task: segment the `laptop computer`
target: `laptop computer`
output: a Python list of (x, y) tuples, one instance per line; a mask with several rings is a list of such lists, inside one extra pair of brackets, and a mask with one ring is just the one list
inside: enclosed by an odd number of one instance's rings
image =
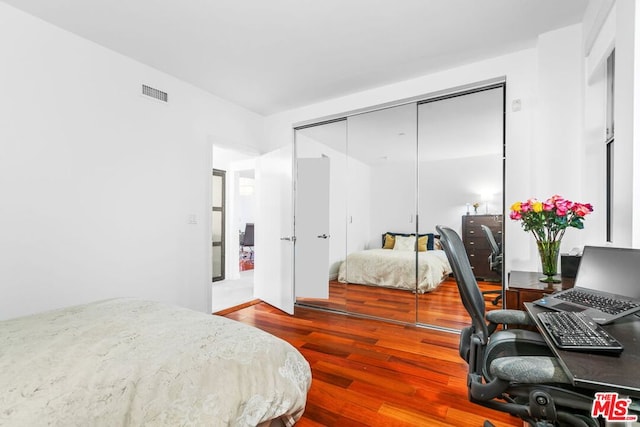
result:
[(559, 311), (582, 312), (599, 324), (607, 324), (633, 313), (640, 312), (640, 249), (589, 246), (585, 246), (576, 277), (574, 288), (561, 291), (534, 301), (536, 305)]

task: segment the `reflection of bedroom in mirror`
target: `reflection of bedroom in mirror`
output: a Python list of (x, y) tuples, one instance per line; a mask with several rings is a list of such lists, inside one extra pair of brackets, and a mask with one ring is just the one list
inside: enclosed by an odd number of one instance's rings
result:
[[(418, 138), (419, 180), (418, 205), (421, 233), (434, 231), (435, 225), (446, 225), (457, 231), (462, 238), (471, 264), (484, 295), (488, 308), (500, 308), (502, 304), (501, 296), (503, 291), (501, 266), (502, 252), (503, 173), (504, 133), (504, 86), (470, 92), (463, 95), (419, 103), (418, 108)], [(460, 329), (465, 325), (456, 318), (444, 313), (436, 307), (460, 306), (457, 295), (448, 300), (443, 297), (445, 290), (451, 289), (451, 295), (455, 294), (455, 281), (445, 280), (439, 287), (439, 291), (428, 294), (418, 294), (417, 311), (417, 323)], [(492, 253), (490, 240), (482, 229), (482, 225), (488, 226), (498, 246), (499, 253)], [(467, 204), (478, 205), (477, 214), (473, 208), (467, 213)]]
[[(295, 129), (297, 179), (308, 180), (309, 162), (318, 163), (324, 158), (327, 165), (328, 197), (327, 210), (313, 209), (312, 215), (300, 209), (301, 188), (308, 188), (304, 182), (296, 183), (296, 221), (295, 288), (308, 285), (320, 288), (313, 298), (298, 298), (296, 303), (413, 324), (418, 323), (449, 329), (460, 329), (467, 321), (445, 254), (440, 248), (435, 225), (446, 225), (458, 231), (466, 242), (468, 253), (489, 308), (501, 306), (502, 275), (493, 252), (481, 226), (488, 224), (501, 251), (502, 241), (504, 124), (504, 85), (499, 83), (432, 99), (428, 97), (388, 108), (373, 109), (364, 113), (345, 115), (345, 119)], [(320, 228), (304, 231), (309, 237), (302, 243), (299, 225), (307, 223)], [(309, 218), (315, 215), (328, 217), (329, 232), (321, 232), (323, 221)], [(324, 265), (324, 270), (312, 270), (308, 263)], [(466, 210), (475, 203), (479, 204), (478, 213)], [(308, 244), (320, 248), (307, 251)], [(322, 240), (329, 240), (322, 250)], [(322, 173), (313, 172), (319, 180)]]

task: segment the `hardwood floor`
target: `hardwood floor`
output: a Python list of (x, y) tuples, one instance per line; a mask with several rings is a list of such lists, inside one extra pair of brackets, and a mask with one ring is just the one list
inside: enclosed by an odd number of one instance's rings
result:
[[(417, 323), (433, 325), (444, 328), (459, 330), (469, 323), (470, 319), (462, 305), (455, 280), (448, 277), (437, 289), (431, 292), (422, 294), (416, 294), (410, 291), (354, 284), (345, 284), (334, 280), (329, 282), (329, 299), (298, 298), (298, 302), (306, 305), (392, 320), (407, 323)], [(492, 282), (480, 282), (478, 284), (482, 291), (500, 289), (500, 285)], [(497, 307), (491, 303), (496, 294), (485, 296), (487, 310), (502, 308), (500, 303)]]
[(287, 341), (300, 350), (312, 367), (313, 379), (305, 412), (297, 426), (452, 426), (461, 427), (482, 426), (484, 420), (489, 419), (498, 427), (523, 425), (517, 418), (470, 403), (467, 398), (466, 379), (467, 365), (458, 355), (458, 334), (423, 328), (320, 311), (308, 308), (296, 307), (294, 316), (290, 316), (264, 303), (260, 303), (226, 314), (226, 317), (258, 327)]

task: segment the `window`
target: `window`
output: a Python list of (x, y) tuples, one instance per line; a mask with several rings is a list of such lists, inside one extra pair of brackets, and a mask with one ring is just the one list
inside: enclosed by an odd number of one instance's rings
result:
[(612, 242), (613, 203), (614, 181), (613, 169), (614, 165), (614, 101), (615, 53), (614, 49), (607, 59), (606, 70), (606, 135), (605, 139), (606, 149), (606, 242)]

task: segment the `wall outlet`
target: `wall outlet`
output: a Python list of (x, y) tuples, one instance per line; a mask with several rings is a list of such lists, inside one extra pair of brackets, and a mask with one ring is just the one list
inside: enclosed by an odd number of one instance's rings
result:
[(512, 101), (512, 110), (513, 112), (517, 112), (521, 110), (522, 106), (522, 102), (521, 99), (516, 99)]

